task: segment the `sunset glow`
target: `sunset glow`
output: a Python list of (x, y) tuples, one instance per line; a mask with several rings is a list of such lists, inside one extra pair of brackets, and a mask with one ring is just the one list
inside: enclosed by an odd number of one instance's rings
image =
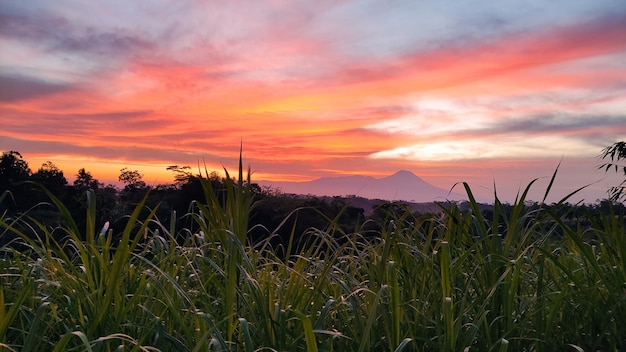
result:
[[(380, 177), (405, 168), (442, 189), (467, 180), (484, 200), (492, 198), (494, 182), (504, 200), (512, 201), (519, 189), (535, 178), (549, 178), (561, 161), (558, 186), (552, 201), (586, 184), (593, 183), (578, 197), (590, 202), (606, 197), (606, 186), (617, 184), (617, 176), (597, 170), (601, 149), (626, 137), (626, 3), (619, 1), (490, 2), (476, 4), (442, 1), (404, 1), (218, 2), (80, 2), (68, 1), (2, 2), (0, 15), (0, 150), (19, 150), (34, 170), (49, 159), (63, 169), (70, 180), (82, 166), (103, 182), (115, 182), (121, 168), (139, 169), (147, 183), (170, 183), (174, 178), (167, 165), (205, 166), (213, 170), (236, 167), (241, 142), (245, 161), (254, 172), (253, 180), (304, 181), (324, 176), (361, 174)], [(541, 198), (543, 190), (539, 185), (534, 199)]]

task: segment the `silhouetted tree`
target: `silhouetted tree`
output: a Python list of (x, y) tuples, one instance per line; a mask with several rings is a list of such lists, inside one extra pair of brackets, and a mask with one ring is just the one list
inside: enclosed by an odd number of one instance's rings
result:
[(68, 182), (64, 176), (63, 171), (58, 168), (53, 162), (47, 161), (32, 175), (31, 180), (37, 182), (43, 186), (56, 196), (62, 199), (65, 192), (65, 188)]
[(52, 205), (50, 197), (46, 193), (44, 189), (48, 191), (62, 202), (68, 205), (68, 200), (66, 196), (68, 195), (67, 182), (62, 171), (52, 161), (46, 161), (36, 172), (31, 175), (30, 180), (38, 185), (28, 184), (29, 188), (27, 189), (26, 197), (29, 203), (28, 205), (30, 209), (29, 216), (33, 217), (43, 224), (52, 227), (57, 226), (63, 222), (62, 216), (56, 207)]
[[(620, 141), (602, 150), (601, 158), (604, 160), (610, 159), (610, 161), (600, 166), (601, 169), (605, 169), (605, 172), (614, 167), (615, 172), (621, 173), (623, 171), (624, 176), (626, 176), (626, 164), (620, 164), (619, 161), (626, 162), (626, 142)], [(610, 199), (613, 201), (619, 201), (626, 200), (626, 178), (617, 186), (611, 187), (609, 190)]]
[(27, 194), (30, 187), (23, 183), (30, 179), (31, 171), (27, 163), (19, 152), (15, 151), (4, 152), (0, 158), (0, 194), (7, 191), (11, 193), (11, 197), (5, 197), (5, 202), (3, 206), (13, 211), (23, 211), (29, 206), (30, 202)]
[(120, 170), (119, 181), (123, 182), (125, 185), (121, 193), (121, 200), (124, 202), (133, 202), (131, 203), (139, 202), (143, 196), (144, 196), (148, 189), (145, 182), (142, 180), (143, 176), (139, 171), (135, 170), (130, 171), (127, 167)]
[(104, 222), (112, 219), (114, 217), (112, 215), (116, 213), (116, 207), (118, 203), (117, 189), (112, 185), (110, 184), (105, 186), (99, 187), (96, 192), (97, 208), (99, 211)]
[(190, 166), (185, 166), (171, 165), (173, 166), (169, 166), (165, 169), (175, 172), (175, 185), (179, 187), (184, 184), (189, 182), (190, 179), (194, 177), (194, 175), (190, 172), (191, 168)]
[(91, 173), (86, 171), (85, 168), (81, 168), (76, 175), (76, 178), (72, 185), (81, 193), (89, 189), (97, 190), (98, 188), (103, 187), (101, 183), (91, 175)]
[(71, 186), (67, 187), (66, 205), (70, 211), (73, 218), (81, 230), (81, 233), (85, 233), (87, 204), (87, 199), (86, 194), (88, 190), (93, 192), (95, 196), (96, 214), (96, 226), (101, 226), (107, 221), (111, 222), (111, 227), (114, 227), (114, 222), (124, 215), (119, 202), (118, 191), (114, 186), (110, 184), (106, 186), (93, 177), (91, 173), (85, 170), (85, 168), (80, 168), (75, 176), (76, 178)]
[(19, 152), (15, 151), (10, 151), (8, 152), (4, 152), (0, 158), (0, 189), (3, 190), (10, 189), (11, 185), (27, 180), (30, 177), (31, 171), (27, 163)]

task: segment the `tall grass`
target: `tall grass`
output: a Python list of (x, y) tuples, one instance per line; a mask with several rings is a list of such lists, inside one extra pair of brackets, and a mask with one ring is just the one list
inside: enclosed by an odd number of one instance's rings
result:
[[(237, 180), (227, 175), (225, 195), (216, 195), (209, 181), (203, 181), (205, 201), (194, 203), (186, 217), (193, 220), (193, 229), (163, 226), (154, 209), (143, 213), (144, 203), (139, 203), (120, 233), (113, 233), (106, 224), (96, 224), (94, 194), (87, 193), (86, 233), (81, 233), (64, 205), (49, 193), (50, 200), (64, 217), (64, 225), (52, 229), (24, 215), (16, 219), (0, 218), (0, 235), (19, 237), (2, 248), (0, 264), (0, 349), (12, 351), (71, 350), (202, 351), (573, 351), (619, 350), (626, 347), (626, 244), (623, 214), (608, 213), (592, 219), (591, 226), (574, 226), (552, 207), (528, 207), (525, 199), (532, 182), (509, 208), (495, 198), (491, 220), (483, 216), (469, 186), (464, 184), (471, 210), (463, 211), (454, 205), (442, 207), (442, 216), (390, 214), (375, 234), (359, 231), (343, 233), (332, 218), (326, 228), (291, 234), (290, 249), (271, 248), (272, 229), (268, 229), (268, 239), (255, 243), (248, 242), (248, 215), (253, 204), (249, 175), (244, 179), (241, 161)], [(294, 254), (292, 244), (301, 237), (307, 245)]]

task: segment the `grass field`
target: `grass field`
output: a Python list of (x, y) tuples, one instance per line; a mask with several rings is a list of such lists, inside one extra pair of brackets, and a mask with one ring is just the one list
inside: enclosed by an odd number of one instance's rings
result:
[(195, 229), (164, 227), (153, 211), (146, 216), (141, 203), (126, 220), (126, 228), (118, 234), (96, 222), (94, 194), (87, 196), (86, 233), (82, 233), (61, 202), (49, 195), (64, 218), (64, 225), (52, 229), (29, 218), (28, 213), (17, 219), (0, 218), (0, 236), (18, 236), (2, 248), (0, 266), (0, 350), (15, 351), (309, 351), (613, 351), (626, 349), (626, 242), (624, 214), (606, 213), (586, 219), (589, 225), (573, 222), (556, 207), (526, 207), (526, 188), (508, 210), (495, 198), (492, 221), (484, 218), (467, 185), (472, 210), (461, 212), (457, 207), (443, 208), (440, 216), (393, 216), (378, 225), (379, 233), (344, 232), (329, 218), (327, 227), (291, 235), (308, 241), (302, 250), (271, 248), (269, 239), (256, 243), (247, 242), (248, 217), (253, 201), (240, 167), (238, 181), (226, 178), (227, 194), (222, 203), (205, 182), (205, 202), (196, 203), (185, 217)]

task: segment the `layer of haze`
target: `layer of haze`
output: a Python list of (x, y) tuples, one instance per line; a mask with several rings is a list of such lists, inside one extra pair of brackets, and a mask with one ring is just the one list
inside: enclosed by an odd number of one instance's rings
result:
[(325, 176), (360, 174), (380, 177), (405, 168), (437, 186), (448, 189), (456, 182), (467, 181), (482, 199), (492, 199), (494, 182), (501, 198), (511, 202), (520, 188), (535, 178), (542, 178), (531, 197), (539, 201), (552, 173), (562, 159), (552, 201), (584, 185), (593, 183), (575, 198), (590, 202), (606, 197), (606, 187), (619, 183), (617, 177), (597, 170), (601, 149), (626, 137), (626, 3), (617, 0), (460, 2), (454, 1), (110, 1), (1, 1), (0, 7), (0, 150), (19, 150), (35, 171), (46, 159), (55, 162), (70, 178), (83, 166), (103, 182), (114, 182), (123, 166), (141, 171), (148, 183), (169, 183), (174, 179), (166, 166), (206, 164), (209, 169), (235, 168), (242, 140), (245, 161), (255, 172), (252, 179), (303, 181)]

